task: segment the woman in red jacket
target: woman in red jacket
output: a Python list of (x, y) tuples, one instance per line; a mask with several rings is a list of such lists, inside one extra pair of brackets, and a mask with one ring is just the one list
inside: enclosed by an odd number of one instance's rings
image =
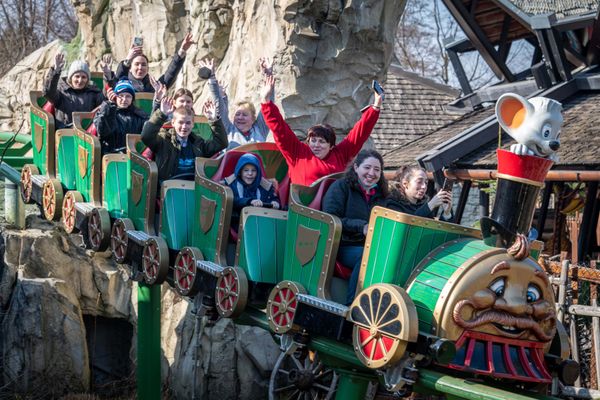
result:
[(361, 118), (347, 135), (339, 144), (335, 144), (335, 133), (329, 125), (315, 125), (308, 130), (307, 141), (303, 143), (296, 136), (284, 120), (277, 107), (270, 99), (274, 86), (275, 77), (271, 76), (265, 79), (265, 83), (261, 91), (261, 108), (266, 124), (273, 133), (276, 144), (282, 153), (288, 164), (291, 183), (308, 186), (321, 177), (334, 173), (344, 171), (349, 162), (354, 158), (368, 138), (378, 119), (383, 97), (375, 93), (374, 104), (365, 109)]

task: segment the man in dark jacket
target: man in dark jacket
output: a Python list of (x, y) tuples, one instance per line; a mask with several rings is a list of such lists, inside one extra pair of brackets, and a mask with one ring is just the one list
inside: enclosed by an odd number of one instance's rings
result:
[(135, 96), (135, 91), (131, 83), (127, 80), (120, 80), (115, 87), (114, 92), (110, 89), (108, 90), (109, 100), (104, 102), (99, 110), (95, 115), (93, 121), (100, 139), (102, 155), (109, 153), (121, 152), (125, 149), (126, 143), (126, 135), (129, 133), (137, 134), (141, 133), (144, 124), (148, 119), (148, 115), (142, 110), (136, 107), (133, 103)]
[(61, 72), (65, 62), (64, 56), (61, 52), (55, 56), (54, 65), (49, 71), (44, 82), (43, 95), (46, 99), (52, 103), (55, 109), (55, 119), (56, 129), (68, 128), (72, 126), (72, 112), (90, 112), (100, 105), (104, 99), (102, 91), (93, 84), (90, 79), (90, 72), (88, 64), (79, 60), (73, 62), (70, 66), (66, 78), (61, 78)]
[[(155, 156), (155, 160), (158, 168), (158, 179), (160, 183), (175, 176), (189, 177), (190, 181), (194, 179), (194, 161), (196, 157), (210, 157), (227, 147), (228, 142), (224, 126), (221, 120), (216, 114), (214, 104), (210, 107), (205, 105), (204, 112), (209, 118), (214, 117), (215, 119), (211, 121), (211, 128), (213, 132), (213, 140), (206, 141), (192, 133), (194, 113), (188, 108), (180, 107), (174, 110), (172, 99), (162, 98), (160, 109), (155, 111), (143, 127), (142, 134), (142, 142), (151, 149)], [(173, 113), (172, 128), (163, 128), (163, 124), (167, 121), (167, 116)]]

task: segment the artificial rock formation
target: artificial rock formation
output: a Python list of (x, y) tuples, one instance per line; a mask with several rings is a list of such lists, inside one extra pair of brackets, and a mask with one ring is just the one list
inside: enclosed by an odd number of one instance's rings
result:
[[(27, 230), (19, 231), (2, 227), (0, 246), (0, 360), (0, 394), (20, 394), (40, 398), (59, 398), (63, 394), (87, 392), (93, 388), (94, 351), (109, 357), (111, 353), (121, 351), (127, 352), (132, 376), (136, 359), (137, 291), (126, 269), (113, 263), (108, 253), (95, 253), (82, 249), (81, 239), (74, 235), (68, 235), (59, 227), (31, 215), (27, 219)], [(162, 289), (161, 338), (163, 383), (173, 399), (190, 399), (195, 390), (197, 398), (239, 399), (243, 400), (266, 398), (269, 377), (280, 350), (268, 332), (254, 327), (238, 326), (229, 320), (222, 320), (213, 325), (204, 326), (196, 319), (192, 302), (177, 295), (165, 284)], [(85, 316), (126, 321), (133, 325), (130, 349), (120, 349), (115, 345), (90, 350), (90, 326), (84, 323)]]
[[(110, 53), (118, 60), (124, 58), (134, 36), (143, 35), (144, 49), (151, 62), (151, 74), (159, 76), (189, 29), (199, 43), (190, 49), (183, 72), (176, 85), (190, 88), (196, 96), (196, 111), (208, 96), (206, 84), (197, 77), (197, 63), (204, 57), (215, 58), (218, 65), (217, 77), (228, 85), (230, 103), (247, 99), (257, 104), (260, 75), (257, 66), (259, 57), (270, 56), (275, 60), (277, 102), (282, 105), (287, 120), (296, 131), (304, 132), (315, 123), (328, 123), (341, 131), (347, 131), (359, 116), (359, 109), (368, 103), (370, 95), (369, 84), (372, 79), (383, 79), (392, 57), (394, 34), (406, 0), (216, 0), (149, 0), (145, 2), (125, 0), (72, 0), (78, 16), (82, 40), (81, 56), (97, 68), (101, 54)], [(57, 46), (51, 45), (34, 59), (28, 59), (26, 66), (31, 67), (36, 79), (27, 73), (23, 79), (11, 72), (0, 81), (0, 93), (21, 102), (23, 96), (17, 93), (41, 87), (41, 76), (49, 65)], [(16, 121), (5, 118), (19, 108), (14, 104), (5, 105), (0, 100), (0, 130), (17, 129), (23, 119)]]

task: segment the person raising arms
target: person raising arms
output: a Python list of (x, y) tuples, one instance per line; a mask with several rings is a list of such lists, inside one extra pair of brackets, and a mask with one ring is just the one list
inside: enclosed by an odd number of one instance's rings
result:
[(386, 206), (391, 209), (409, 214), (427, 218), (433, 218), (438, 207), (442, 207), (443, 212), (439, 219), (448, 222), (452, 222), (453, 218), (452, 211), (452, 192), (443, 189), (430, 199), (426, 196), (428, 180), (425, 170), (418, 166), (405, 166), (398, 169), (393, 180), (398, 182), (398, 186), (392, 192)]
[(375, 93), (373, 105), (365, 109), (361, 118), (339, 144), (335, 144), (336, 137), (333, 128), (328, 125), (316, 125), (308, 129), (307, 142), (301, 142), (284, 120), (278, 108), (271, 100), (275, 80), (272, 74), (266, 77), (264, 85), (261, 91), (261, 111), (267, 125), (273, 133), (275, 142), (282, 153), (288, 164), (290, 179), (292, 183), (308, 186), (321, 177), (334, 173), (343, 171), (347, 165), (361, 149), (371, 133), (378, 119), (383, 96)]

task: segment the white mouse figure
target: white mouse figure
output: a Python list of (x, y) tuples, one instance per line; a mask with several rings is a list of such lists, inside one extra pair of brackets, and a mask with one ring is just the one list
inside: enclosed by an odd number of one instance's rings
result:
[(500, 125), (518, 144), (511, 144), (510, 151), (519, 155), (533, 155), (550, 159), (556, 162), (558, 158), (555, 152), (560, 146), (559, 136), (563, 121), (562, 112), (562, 104), (557, 101), (543, 97), (535, 97), (527, 100), (518, 94), (508, 93), (501, 96), (496, 103), (496, 115)]

